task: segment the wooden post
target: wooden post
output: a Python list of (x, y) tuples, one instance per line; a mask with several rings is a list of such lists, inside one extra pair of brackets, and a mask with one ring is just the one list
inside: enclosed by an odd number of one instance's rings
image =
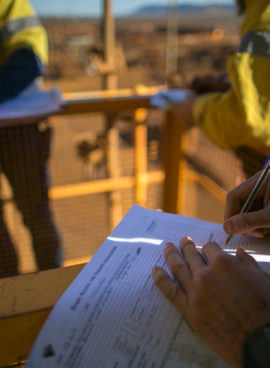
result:
[(176, 213), (180, 214), (182, 209), (181, 194), (183, 187), (183, 176), (186, 165), (186, 162), (183, 153), (185, 135), (180, 122), (174, 116), (173, 112), (167, 112), (163, 128), (163, 166), (165, 174), (163, 197), (163, 210), (166, 212)]
[(137, 109), (134, 114), (135, 128), (134, 134), (135, 162), (135, 201), (142, 206), (146, 205), (147, 195), (147, 185), (146, 181), (147, 165), (147, 127), (145, 121), (148, 112), (144, 109)]
[(166, 54), (165, 77), (165, 81), (167, 84), (169, 80), (174, 77), (174, 76), (178, 71), (178, 46), (177, 42), (178, 36), (178, 17), (179, 19), (178, 10), (178, 0), (168, 0), (168, 8), (167, 31), (167, 37)]
[[(121, 178), (122, 171), (121, 168), (120, 150), (119, 133), (118, 129), (114, 125), (114, 119), (112, 116), (111, 118), (107, 117), (108, 128), (107, 133), (107, 161), (108, 171), (110, 178)], [(122, 218), (122, 198), (121, 191), (118, 190), (110, 192), (109, 197), (109, 203), (110, 211), (109, 222), (110, 231), (112, 231)]]
[[(105, 118), (106, 122), (107, 138), (107, 151), (108, 171), (111, 178), (121, 177), (121, 169), (118, 130), (114, 126), (114, 117), (106, 116)], [(103, 32), (104, 48), (104, 60), (107, 65), (113, 65), (115, 54), (115, 29), (114, 20), (111, 7), (111, 0), (104, 0)], [(109, 194), (109, 200), (110, 212), (109, 216), (110, 226), (110, 232), (118, 224), (122, 217), (121, 202), (121, 191), (114, 191)], [(112, 70), (102, 76), (102, 86), (104, 90), (110, 90), (117, 89), (117, 77), (114, 71)]]
[[(114, 19), (112, 14), (111, 5), (111, 0), (104, 0), (104, 5), (103, 26), (103, 30), (104, 52), (104, 60), (108, 65), (113, 63), (115, 55), (115, 30)], [(103, 75), (102, 78), (103, 85), (103, 89), (117, 89), (117, 77), (115, 73), (111, 69), (108, 73)]]

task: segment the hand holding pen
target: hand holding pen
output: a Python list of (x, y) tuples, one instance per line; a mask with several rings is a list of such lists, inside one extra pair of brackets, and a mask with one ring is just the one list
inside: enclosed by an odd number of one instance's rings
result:
[(223, 226), (226, 233), (230, 234), (225, 243), (228, 244), (233, 234), (240, 234), (262, 238), (270, 229), (270, 175), (269, 177), (270, 169), (270, 156), (268, 156), (263, 169), (258, 173), (228, 193), (224, 217), (225, 221)]

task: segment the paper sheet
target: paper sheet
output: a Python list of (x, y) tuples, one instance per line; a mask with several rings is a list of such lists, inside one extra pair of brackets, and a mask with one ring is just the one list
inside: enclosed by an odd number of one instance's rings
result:
[(187, 90), (181, 89), (170, 89), (168, 90), (160, 90), (156, 95), (152, 96), (150, 104), (151, 106), (156, 108), (160, 108), (164, 110), (169, 110), (172, 106), (170, 105), (184, 101), (187, 95)]
[[(199, 246), (210, 240), (224, 244), (226, 237), (221, 225), (175, 215), (145, 209), (135, 204), (121, 222), (107, 239), (60, 299), (49, 317), (37, 339), (25, 368), (83, 368), (88, 367), (95, 368), (158, 367), (173, 368), (177, 367), (186, 368), (196, 367), (215, 368), (230, 367), (220, 358), (190, 329), (181, 315), (160, 293), (151, 278), (151, 270), (156, 264), (166, 268), (163, 253), (164, 240), (178, 243), (181, 237), (188, 235), (192, 237)], [(265, 260), (269, 261), (269, 252), (264, 241), (256, 241), (260, 251), (267, 250), (268, 254)], [(234, 237), (230, 245), (232, 251), (236, 243), (247, 244), (241, 237)], [(253, 246), (252, 253), (256, 252)]]
[(60, 90), (56, 86), (49, 90), (40, 90), (33, 84), (18, 96), (0, 104), (0, 122), (3, 121), (24, 118), (28, 118), (34, 116), (49, 115), (60, 111), (64, 102), (61, 96)]

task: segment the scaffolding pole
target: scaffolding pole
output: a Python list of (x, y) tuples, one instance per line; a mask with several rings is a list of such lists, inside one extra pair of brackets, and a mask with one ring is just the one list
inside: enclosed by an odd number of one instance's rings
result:
[[(121, 164), (120, 157), (119, 134), (118, 129), (114, 126), (115, 120), (115, 116), (111, 115), (105, 115), (106, 127), (107, 149), (107, 165), (108, 173), (110, 178), (116, 179), (121, 177)], [(114, 18), (112, 12), (112, 5), (111, 0), (103, 0), (104, 7), (103, 20), (104, 61), (108, 65), (113, 65), (115, 56), (115, 27)], [(110, 231), (117, 225), (122, 218), (122, 200), (121, 191), (111, 191), (109, 194), (110, 211), (109, 220)], [(117, 89), (117, 76), (114, 71), (109, 69), (110, 71), (102, 76), (102, 82), (103, 90), (112, 90)]]
[[(113, 65), (114, 61), (115, 53), (115, 27), (114, 18), (112, 12), (111, 0), (103, 0), (103, 5), (104, 9), (103, 16), (103, 30), (104, 52), (104, 62), (108, 65)], [(117, 89), (117, 76), (113, 70), (103, 75), (102, 87), (104, 90), (111, 89)]]
[(168, 0), (167, 26), (167, 38), (166, 55), (165, 74), (166, 84), (168, 81), (168, 79), (172, 78), (178, 71), (178, 46), (177, 41), (178, 37), (178, 9), (179, 5), (178, 4), (178, 0)]

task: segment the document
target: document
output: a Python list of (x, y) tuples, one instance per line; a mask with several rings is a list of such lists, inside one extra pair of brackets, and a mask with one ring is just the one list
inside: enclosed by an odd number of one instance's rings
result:
[(41, 119), (58, 112), (62, 109), (64, 105), (64, 101), (62, 98), (60, 90), (56, 87), (54, 87), (49, 90), (40, 90), (34, 83), (16, 97), (9, 100), (0, 104), (0, 127), (31, 122), (35, 120)]
[[(135, 204), (64, 293), (55, 306), (44, 325), (31, 351), (26, 368), (149, 368), (194, 368), (198, 367), (213, 368), (226, 368), (230, 366), (225, 362), (192, 331), (179, 311), (167, 301), (152, 281), (151, 270), (156, 264), (168, 270), (163, 255), (163, 243), (169, 241), (177, 244), (183, 236), (190, 235), (199, 248), (208, 241), (217, 241), (221, 246), (225, 244), (226, 236), (221, 225), (181, 216), (146, 209)], [(234, 235), (226, 251), (234, 253), (237, 246), (242, 246), (258, 260), (269, 273), (270, 267), (270, 248), (265, 239), (252, 240)]]
[(155, 108), (159, 108), (164, 110), (167, 111), (171, 109), (174, 103), (175, 104), (184, 101), (188, 94), (188, 90), (184, 89), (175, 88), (171, 89), (162, 89), (156, 94), (151, 98), (150, 105)]

